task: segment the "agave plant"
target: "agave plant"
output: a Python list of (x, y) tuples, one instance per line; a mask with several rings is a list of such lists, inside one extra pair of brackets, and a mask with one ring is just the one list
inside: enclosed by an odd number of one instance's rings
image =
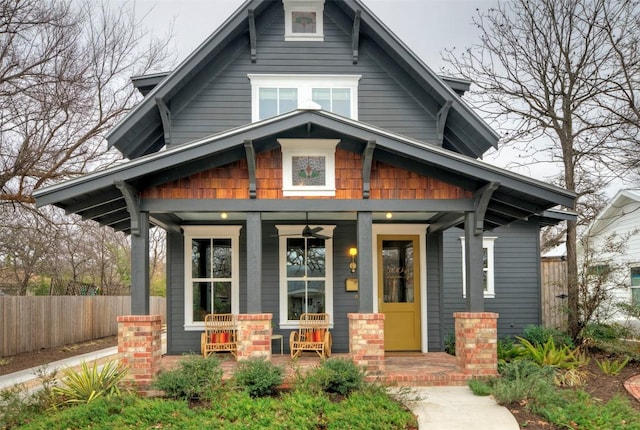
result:
[(91, 368), (83, 360), (80, 371), (76, 371), (72, 368), (67, 368), (62, 371), (63, 375), (63, 386), (57, 386), (52, 389), (54, 397), (53, 409), (61, 406), (92, 402), (94, 400), (103, 396), (118, 396), (122, 394), (120, 384), (128, 372), (128, 368), (116, 361), (112, 361), (106, 362), (100, 369), (95, 361)]

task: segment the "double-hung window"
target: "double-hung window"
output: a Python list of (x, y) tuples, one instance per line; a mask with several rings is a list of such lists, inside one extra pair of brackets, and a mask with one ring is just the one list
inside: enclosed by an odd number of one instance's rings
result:
[(332, 277), (333, 271), (332, 257), (333, 253), (331, 237), (335, 226), (311, 226), (311, 228), (321, 227), (320, 234), (326, 237), (303, 237), (301, 233), (305, 227), (301, 225), (277, 225), (280, 249), (279, 263), (280, 281), (280, 328), (295, 328), (302, 313), (328, 313), (333, 323), (333, 284)]
[(239, 313), (239, 258), (238, 245), (241, 226), (228, 226), (183, 226), (185, 237), (185, 329), (201, 329), (204, 325), (204, 315), (211, 313), (217, 314), (224, 313)]
[[(483, 289), (485, 298), (495, 298), (494, 253), (494, 243), (497, 237), (483, 237), (483, 254), (482, 258), (483, 264)], [(462, 254), (462, 267), (463, 289), (463, 297), (466, 297), (466, 270), (465, 247), (465, 238), (461, 236)]]
[(358, 82), (362, 75), (307, 75), (271, 74), (265, 75), (249, 74), (252, 90), (252, 121), (258, 121), (286, 113), (311, 104), (321, 109), (354, 119), (358, 116), (357, 102), (358, 92)]

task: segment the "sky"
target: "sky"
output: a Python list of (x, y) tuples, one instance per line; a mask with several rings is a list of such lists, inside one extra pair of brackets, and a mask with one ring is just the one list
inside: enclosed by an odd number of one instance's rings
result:
[[(497, 6), (498, 0), (363, 0), (366, 6), (428, 66), (437, 74), (445, 64), (440, 55), (445, 49), (456, 48), (460, 49), (477, 43), (480, 32), (472, 23), (472, 18), (479, 12)], [(212, 33), (242, 4), (244, 0), (135, 0), (135, 10), (137, 16), (152, 34), (162, 37), (170, 32), (172, 36), (171, 47), (176, 56), (176, 65), (194, 50)], [(491, 151), (485, 155), (484, 160), (500, 167), (507, 167), (513, 171), (542, 180), (547, 180), (558, 172), (555, 166), (514, 166), (513, 160), (519, 159), (514, 149), (504, 148), (499, 152)], [(120, 3), (132, 0), (110, 0), (114, 3)]]

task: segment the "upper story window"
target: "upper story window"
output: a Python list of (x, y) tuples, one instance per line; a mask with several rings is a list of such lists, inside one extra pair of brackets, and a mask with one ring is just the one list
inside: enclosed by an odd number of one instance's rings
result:
[(303, 75), (281, 74), (249, 74), (252, 90), (252, 121), (258, 121), (289, 112), (295, 110), (309, 102), (314, 102), (324, 110), (357, 120), (358, 116), (358, 85), (361, 75)]
[(323, 18), (324, 0), (283, 0), (285, 19), (285, 41), (324, 41), (323, 22)]

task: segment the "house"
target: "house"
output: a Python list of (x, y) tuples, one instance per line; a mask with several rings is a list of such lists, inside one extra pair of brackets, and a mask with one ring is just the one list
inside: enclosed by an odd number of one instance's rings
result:
[(572, 217), (555, 207), (573, 207), (574, 193), (493, 166), (478, 159), (500, 138), (461, 98), (470, 83), (437, 76), (374, 16), (360, 0), (298, 0), (268, 1), (249, 0), (171, 73), (133, 78), (145, 98), (106, 137), (128, 160), (114, 167), (42, 189), (35, 194), (39, 205), (51, 204), (132, 235), (132, 315), (148, 315), (148, 226), (167, 230), (167, 299), (168, 353), (176, 354), (198, 349), (204, 313), (230, 312), (244, 316), (267, 314), (274, 332), (288, 336), (303, 311), (330, 313), (334, 352), (353, 352), (357, 315), (385, 321), (375, 344), (385, 351), (442, 351), (446, 334), (453, 331), (455, 312), (498, 318), (499, 335), (518, 334), (525, 325), (540, 323), (539, 228)]
[[(640, 305), (640, 191), (636, 189), (625, 189), (619, 191), (612, 199), (610, 203), (601, 211), (591, 224), (578, 249), (578, 256), (592, 290), (598, 287), (607, 291), (609, 298), (602, 303), (595, 316), (598, 320), (621, 321), (628, 319), (617, 307), (616, 303), (623, 303), (631, 305)], [(623, 243), (623, 248), (611, 245)]]

